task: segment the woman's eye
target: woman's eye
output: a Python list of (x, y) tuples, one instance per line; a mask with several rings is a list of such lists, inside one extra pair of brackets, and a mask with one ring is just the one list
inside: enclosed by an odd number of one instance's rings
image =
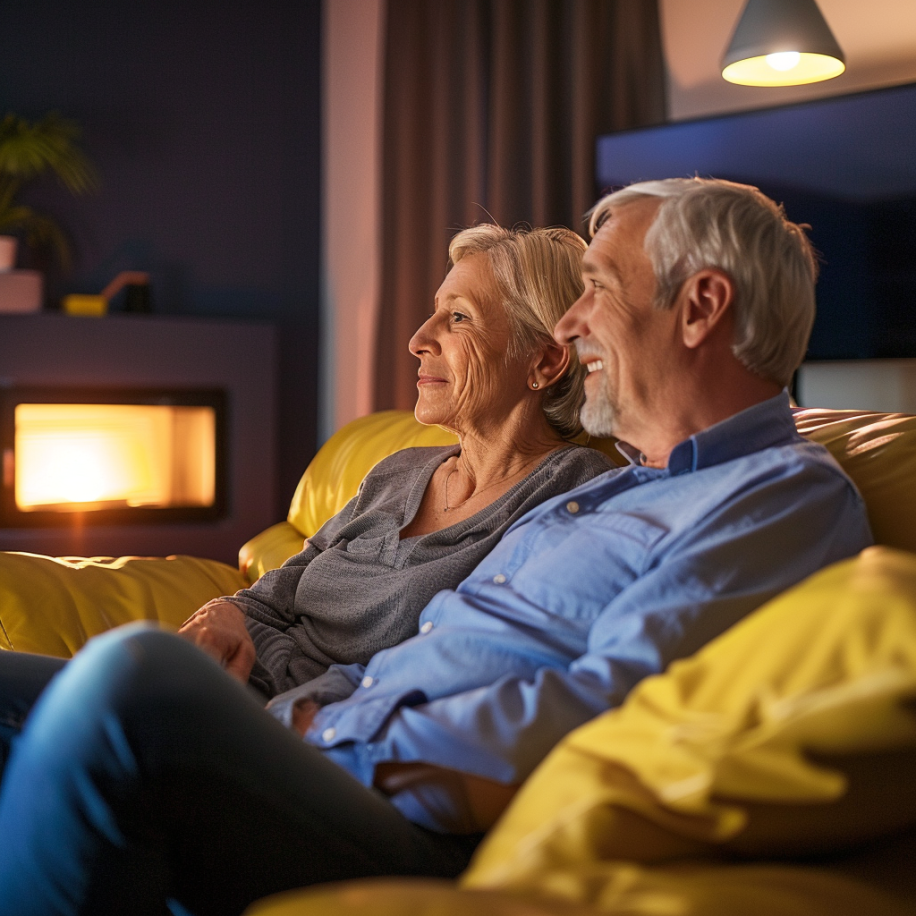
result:
[(458, 312), (452, 312), (452, 320), (456, 323), (467, 320), (467, 316), (462, 313)]

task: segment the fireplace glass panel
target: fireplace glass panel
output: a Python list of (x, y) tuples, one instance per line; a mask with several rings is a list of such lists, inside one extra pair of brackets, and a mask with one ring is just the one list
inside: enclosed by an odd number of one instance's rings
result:
[(0, 392), (3, 435), (3, 525), (66, 524), (69, 517), (102, 523), (129, 523), (217, 518), (224, 513), (224, 463), (220, 445), (223, 440), (224, 395), (219, 392), (125, 393), (103, 396), (87, 391), (83, 397), (73, 391), (66, 395), (15, 391)]
[(216, 424), (213, 408), (164, 405), (88, 404), (21, 404), (15, 407), (15, 500), (18, 511), (83, 511), (100, 508), (210, 506), (215, 498)]

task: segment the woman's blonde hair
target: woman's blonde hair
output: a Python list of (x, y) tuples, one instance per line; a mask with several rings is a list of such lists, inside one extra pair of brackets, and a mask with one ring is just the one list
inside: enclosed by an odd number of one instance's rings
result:
[[(490, 224), (483, 224), (458, 232), (449, 245), (450, 264), (457, 264), (462, 258), (475, 254), (485, 254), (489, 262), (501, 302), (505, 309), (512, 331), (509, 355), (513, 358), (523, 357), (545, 343), (553, 341), (553, 329), (559, 320), (582, 293), (581, 261), (588, 244), (578, 235), (567, 228), (530, 229), (526, 228), (509, 229)], [(573, 352), (567, 372), (545, 391), (543, 409), (548, 422), (563, 438), (570, 438), (580, 431), (579, 413), (584, 396), (585, 371)]]

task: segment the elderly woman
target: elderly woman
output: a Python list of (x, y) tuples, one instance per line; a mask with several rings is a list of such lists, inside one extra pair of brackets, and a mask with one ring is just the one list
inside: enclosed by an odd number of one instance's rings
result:
[(581, 293), (580, 264), (586, 243), (567, 229), (509, 230), (488, 224), (461, 231), (450, 244), (451, 268), (436, 295), (434, 311), (409, 342), (410, 350), (419, 359), (417, 420), (451, 429), (460, 437), (458, 446), (407, 449), (379, 463), (365, 479), (356, 497), (307, 542), (304, 550), (250, 588), (206, 604), (186, 622), (179, 632), (219, 660), (229, 672), (271, 698), (320, 674), (333, 664), (365, 663), (374, 653), (416, 634), (418, 615), (437, 591), (455, 587), (492, 548), (507, 527), (538, 503), (588, 480), (612, 466), (600, 453), (565, 441), (578, 431), (584, 369), (552, 337), (553, 326)]
[[(329, 835), (320, 841), (344, 861), (360, 852), (341, 844), (333, 817), (357, 821), (383, 859), (389, 846), (406, 847), (429, 874), (455, 875), (466, 863), (477, 836), (440, 837), (409, 823), (375, 789), (367, 788), (279, 724), (196, 650), (167, 634), (127, 630), (93, 639), (46, 691), (64, 661), (10, 652), (0, 653), (0, 770), (6, 768), (0, 800), (0, 842), (14, 845), (0, 866), (0, 913), (164, 912), (160, 895), (189, 901), (187, 912), (236, 912), (238, 901), (301, 883), (298, 871), (311, 859), (300, 816), (326, 824)], [(222, 662), (229, 673), (271, 696), (316, 676), (335, 662), (357, 662), (416, 633), (418, 615), (437, 591), (456, 586), (496, 543), (503, 532), (533, 506), (592, 478), (611, 466), (600, 453), (565, 441), (577, 429), (583, 370), (551, 336), (552, 327), (581, 292), (580, 261), (586, 245), (573, 233), (562, 229), (518, 231), (482, 226), (459, 233), (450, 246), (452, 267), (436, 295), (434, 311), (409, 343), (419, 361), (417, 418), (455, 430), (460, 440), (456, 447), (408, 449), (379, 463), (364, 481), (356, 497), (283, 567), (264, 576), (255, 586), (202, 607), (180, 632)], [(102, 796), (109, 789), (140, 793), (145, 814), (124, 834), (109, 817)], [(203, 896), (179, 877), (182, 868), (209, 875), (204, 854), (232, 863)], [(351, 793), (370, 806), (381, 832), (365, 824)], [(122, 713), (139, 727), (126, 743), (118, 730)], [(312, 794), (314, 765), (334, 786)], [(142, 825), (148, 815), (171, 825), (161, 834)], [(123, 643), (128, 655), (107, 661), (98, 658)], [(229, 818), (217, 826), (205, 812), (216, 810)], [(230, 855), (228, 843), (245, 848), (241, 857)], [(134, 737), (152, 756), (134, 753)], [(40, 823), (46, 813), (55, 821), (50, 831)], [(188, 840), (166, 840), (174, 828)], [(313, 803), (334, 813), (326, 819)]]

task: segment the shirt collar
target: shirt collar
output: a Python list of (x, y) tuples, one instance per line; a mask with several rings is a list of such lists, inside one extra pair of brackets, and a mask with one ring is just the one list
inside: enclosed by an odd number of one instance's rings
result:
[[(771, 446), (786, 444), (798, 437), (791, 409), (788, 393), (785, 389), (776, 396), (761, 402), (693, 435), (676, 445), (668, 457), (667, 472), (672, 475), (696, 470), (745, 456)], [(621, 440), (616, 447), (632, 465), (641, 465), (644, 455), (633, 446)]]

